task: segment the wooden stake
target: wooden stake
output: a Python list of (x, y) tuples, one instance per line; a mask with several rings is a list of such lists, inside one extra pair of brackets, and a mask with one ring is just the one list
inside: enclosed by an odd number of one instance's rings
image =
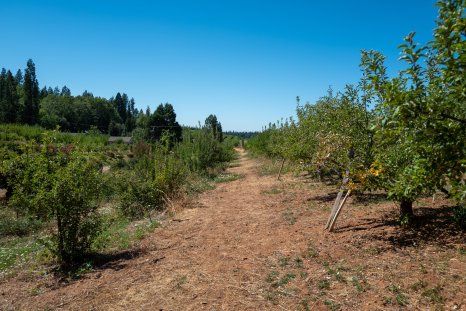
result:
[(330, 225), (329, 230), (331, 232), (332, 232), (336, 221), (343, 207), (346, 202), (347, 199), (351, 193), (351, 188), (346, 194), (337, 211)]
[(342, 189), (341, 189), (337, 196), (337, 197), (332, 208), (331, 213), (325, 226), (325, 229), (328, 229), (329, 226), (331, 221), (333, 218), (340, 204), (341, 198), (343, 194), (344, 190)]
[(285, 158), (283, 158), (280, 168), (277, 180), (280, 180), (281, 173), (285, 162)]
[[(345, 186), (349, 180), (349, 178), (348, 177), (344, 177), (340, 188), (340, 192), (339, 192), (332, 208), (331, 213), (325, 226), (325, 229), (328, 229), (329, 226), (331, 221), (333, 218), (340, 204), (341, 198), (345, 189)], [(348, 173), (350, 172), (346, 171), (346, 175), (350, 174)]]

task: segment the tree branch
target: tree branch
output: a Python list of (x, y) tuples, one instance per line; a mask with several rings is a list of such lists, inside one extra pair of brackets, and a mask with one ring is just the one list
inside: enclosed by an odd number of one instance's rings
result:
[(466, 120), (458, 118), (455, 117), (445, 113), (441, 113), (441, 116), (447, 119), (448, 119), (459, 122), (466, 125)]

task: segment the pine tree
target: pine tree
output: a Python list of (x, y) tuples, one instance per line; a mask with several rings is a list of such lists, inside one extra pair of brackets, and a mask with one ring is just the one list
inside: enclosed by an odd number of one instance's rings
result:
[(219, 142), (223, 142), (223, 138), (224, 140), (223, 135), (222, 126), (220, 122), (218, 122), (218, 127), (217, 125), (218, 133), (218, 140)]
[(129, 111), (130, 111), (132, 115), (136, 115), (138, 112), (136, 108), (135, 110), (135, 102), (134, 98), (131, 98), (129, 106)]
[(129, 114), (130, 114), (129, 109), (129, 102), (128, 95), (125, 93), (123, 93), (122, 96), (122, 105), (123, 105), (121, 109), (120, 117), (122, 118), (123, 123), (125, 123), (127, 119)]
[(93, 97), (93, 94), (92, 93), (87, 91), (86, 89), (82, 94), (83, 97)]
[(180, 141), (182, 137), (182, 128), (176, 120), (176, 114), (172, 105), (168, 103), (164, 104), (166, 105), (160, 104), (157, 108), (154, 113), (150, 116), (149, 123), (150, 136), (152, 140), (159, 140), (163, 133), (164, 132), (169, 132), (172, 136), (172, 141)]
[(22, 84), (24, 80), (23, 75), (21, 69), (18, 69), (18, 70), (15, 76), (15, 81), (17, 85), (22, 85)]
[(4, 91), (5, 97), (4, 121), (8, 123), (15, 123), (18, 117), (19, 103), (19, 97), (17, 91), (17, 85), (16, 80), (11, 71), (7, 71), (6, 80), (4, 85), (6, 90)]
[(128, 132), (132, 132), (135, 127), (135, 115), (137, 115), (137, 109), (135, 109), (135, 103), (134, 98), (130, 98), (132, 99), (128, 102), (127, 112), (127, 116), (125, 124), (126, 124), (126, 128)]
[(210, 115), (206, 118), (205, 123), (206, 128), (212, 133), (212, 137), (220, 142), (224, 141), (223, 140), (223, 136), (221, 124), (217, 119), (216, 115)]
[(46, 86), (44, 86), (40, 91), (40, 98), (41, 100), (47, 96), (48, 95), (48, 91)]
[(31, 58), (27, 63), (27, 68), (25, 69), (24, 82), (24, 110), (22, 114), (21, 118), (24, 123), (32, 125), (38, 123), (39, 104), (40, 98), (38, 80), (37, 82), (36, 74), (35, 65)]
[(126, 109), (125, 96), (127, 101), (127, 96), (126, 94), (120, 95), (122, 94), (118, 92), (113, 100), (113, 102), (118, 113), (123, 122), (127, 121), (126, 120)]
[(71, 96), (71, 92), (69, 88), (65, 85), (65, 87), (64, 85), (60, 93), (61, 96)]
[(5, 122), (6, 101), (5, 90), (6, 92), (6, 76), (7, 76), (5, 67), (4, 69), (3, 67), (0, 74), (0, 122)]

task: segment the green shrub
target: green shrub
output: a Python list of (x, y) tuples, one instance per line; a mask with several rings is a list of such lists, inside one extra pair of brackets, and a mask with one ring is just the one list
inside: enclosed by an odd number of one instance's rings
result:
[(149, 214), (151, 210), (161, 209), (162, 205), (162, 192), (158, 191), (150, 181), (138, 180), (134, 180), (129, 182), (127, 189), (122, 195), (119, 208), (123, 215), (131, 219), (139, 219)]
[(58, 144), (52, 144), (56, 136), (46, 135), (40, 148), (33, 145), (27, 146), (22, 154), (2, 163), (2, 172), (8, 171), (7, 180), (8, 185), (13, 189), (13, 193), (8, 203), (9, 207), (16, 211), (18, 215), (24, 215), (30, 218), (43, 221), (54, 220), (57, 227), (51, 246), (51, 250), (58, 258), (63, 268), (69, 268), (79, 261), (83, 255), (90, 250), (91, 242), (100, 231), (97, 200), (100, 194), (100, 181), (98, 167), (95, 161), (91, 161), (81, 153)]
[(56, 248), (56, 253), (64, 266), (78, 262), (82, 255), (87, 253), (90, 249), (91, 244), (100, 231), (100, 218), (97, 211), (98, 205), (96, 201), (99, 195), (100, 185), (100, 181), (96, 167), (92, 166), (82, 156), (72, 160), (64, 167), (59, 170), (55, 176), (56, 178), (51, 194), (54, 201), (55, 210), (54, 212), (57, 223)]
[[(149, 155), (144, 154), (139, 154), (137, 159), (134, 159), (133, 170), (127, 177), (127, 182), (120, 185), (123, 186), (120, 207), (120, 211), (126, 216), (133, 219), (137, 219), (147, 215), (150, 216), (150, 212), (154, 210), (161, 210), (166, 200), (185, 183), (186, 175), (186, 171), (183, 163), (174, 152), (169, 149), (169, 140), (154, 145), (153, 152)], [(147, 150), (149, 148), (143, 147)]]
[(235, 141), (233, 140), (227, 139), (221, 142), (214, 138), (209, 130), (205, 128), (192, 130), (188, 129), (185, 130), (183, 140), (174, 149), (174, 151), (182, 161), (189, 171), (202, 174), (207, 174), (208, 169), (230, 161), (234, 159), (235, 153), (233, 149)]

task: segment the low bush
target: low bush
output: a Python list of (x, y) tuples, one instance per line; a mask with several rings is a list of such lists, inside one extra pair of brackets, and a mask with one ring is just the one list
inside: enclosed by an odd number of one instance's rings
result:
[(54, 221), (56, 228), (50, 247), (52, 252), (56, 255), (63, 268), (70, 268), (76, 263), (90, 250), (90, 246), (100, 229), (97, 210), (100, 193), (100, 182), (98, 165), (83, 154), (75, 150), (53, 143), (55, 139), (54, 133), (44, 135), (42, 146), (31, 144), (27, 146), (22, 154), (3, 162), (1, 172), (7, 172), (7, 184), (14, 191), (7, 205), (19, 215), (39, 221)]

